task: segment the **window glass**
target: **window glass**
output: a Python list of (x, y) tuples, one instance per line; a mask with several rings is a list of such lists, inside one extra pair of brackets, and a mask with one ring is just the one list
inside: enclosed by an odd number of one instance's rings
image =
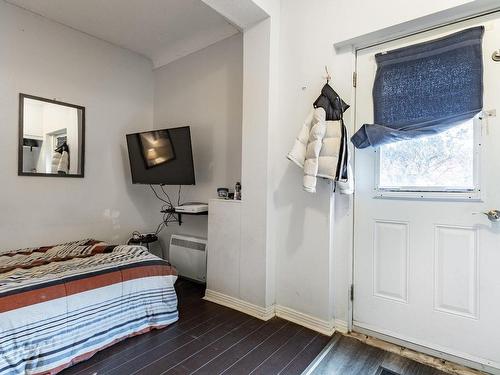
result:
[(441, 133), (436, 135), (380, 146), (379, 179), (379, 189), (388, 189), (412, 191), (474, 190), (474, 120), (472, 119)]

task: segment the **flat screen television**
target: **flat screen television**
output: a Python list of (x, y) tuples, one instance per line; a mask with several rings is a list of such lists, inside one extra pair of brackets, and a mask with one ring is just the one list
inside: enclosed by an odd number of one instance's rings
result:
[(175, 128), (156, 130), (126, 135), (132, 179), (133, 184), (184, 185), (195, 185), (195, 178), (190, 131), (189, 126)]

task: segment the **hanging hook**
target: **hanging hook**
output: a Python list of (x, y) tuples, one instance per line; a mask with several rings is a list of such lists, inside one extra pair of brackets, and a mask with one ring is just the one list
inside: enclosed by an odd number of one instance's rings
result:
[(496, 62), (500, 62), (500, 50), (495, 50), (497, 51), (494, 51), (492, 55), (492, 59)]
[(331, 79), (331, 77), (328, 71), (328, 68), (326, 64), (325, 67), (326, 77), (325, 77), (327, 81), (328, 84)]

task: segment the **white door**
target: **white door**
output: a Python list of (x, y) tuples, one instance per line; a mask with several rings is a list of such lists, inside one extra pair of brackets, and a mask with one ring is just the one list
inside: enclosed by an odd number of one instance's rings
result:
[[(500, 22), (497, 15), (464, 22), (359, 51), (357, 55), (356, 130), (363, 124), (373, 122), (372, 90), (376, 69), (374, 54), (447, 35), (462, 29), (483, 24), (485, 28), (483, 47), (484, 75), (484, 110), (491, 112), (488, 119), (477, 118), (438, 136), (424, 140), (402, 142), (376, 149), (369, 148), (355, 151), (356, 194), (355, 199), (354, 277), (353, 328), (399, 343), (451, 359), (463, 358), (462, 362), (495, 373), (500, 373), (500, 223), (492, 223), (486, 215), (473, 215), (477, 212), (500, 208), (500, 123), (492, 110), (500, 110), (500, 62), (492, 61), (492, 53), (500, 48)], [(452, 190), (443, 187), (443, 180), (454, 186)]]

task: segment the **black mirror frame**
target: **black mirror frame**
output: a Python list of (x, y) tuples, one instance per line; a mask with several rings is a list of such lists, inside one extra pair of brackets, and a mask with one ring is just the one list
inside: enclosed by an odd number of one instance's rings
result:
[[(45, 177), (53, 177), (80, 178), (84, 178), (85, 154), (85, 107), (64, 102), (26, 94), (20, 92), (19, 97), (19, 132), (18, 155), (18, 176)], [(78, 174), (59, 174), (43, 173), (23, 172), (23, 153), (24, 123), (24, 98), (31, 99), (74, 108), (82, 111), (81, 152), (80, 168), (81, 172)]]

